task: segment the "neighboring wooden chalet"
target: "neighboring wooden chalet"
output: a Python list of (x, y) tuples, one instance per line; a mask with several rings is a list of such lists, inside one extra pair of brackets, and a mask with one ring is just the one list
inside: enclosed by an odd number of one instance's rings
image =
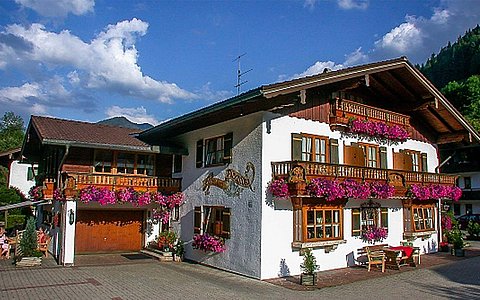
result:
[[(374, 63), (263, 86), (229, 99), (161, 124), (140, 134), (138, 138), (149, 144), (163, 147), (167, 141), (186, 148), (188, 155), (174, 156), (179, 166), (173, 177), (182, 179), (182, 188), (187, 200), (180, 208), (180, 221), (171, 223), (187, 243), (186, 258), (260, 279), (299, 274), (302, 249), (312, 248), (322, 271), (357, 264), (357, 249), (374, 242), (362, 238), (366, 230), (381, 229), (388, 232), (388, 236), (381, 239), (384, 244), (399, 245), (402, 240), (412, 241), (423, 253), (436, 252), (441, 238), (440, 222), (441, 200), (434, 197), (420, 200), (409, 192), (413, 186), (419, 190), (434, 186), (444, 194), (446, 190), (454, 190), (456, 176), (438, 174), (439, 158), (437, 144), (479, 142), (480, 136), (445, 98), (407, 59), (401, 58)], [(329, 198), (313, 185), (307, 186), (310, 182), (331, 184), (337, 183), (368, 186), (387, 186), (394, 194), (371, 193), (367, 196), (343, 196)], [(224, 239), (226, 249), (217, 249), (215, 254), (202, 251), (198, 239), (206, 234)], [(282, 198), (271, 196), (268, 182), (281, 182), (280, 178), (288, 183), (288, 194)], [(332, 195), (334, 188), (326, 188)]]
[(79, 191), (93, 187), (104, 190), (118, 191), (130, 188), (138, 192), (158, 192), (170, 194), (181, 190), (181, 178), (172, 178), (172, 153), (176, 151), (173, 147), (166, 148), (152, 147), (134, 137), (140, 130), (98, 124), (44, 117), (32, 116), (28, 126), (22, 154), (28, 162), (39, 164), (36, 176), (37, 185), (42, 187), (44, 199), (51, 200), (57, 197), (64, 201), (53, 201), (53, 205), (49, 210), (44, 212), (44, 222), (52, 226), (53, 246), (52, 251), (62, 264), (74, 264), (74, 254), (119, 251), (138, 251), (159, 232), (158, 226), (150, 223), (152, 205), (140, 206), (127, 203), (102, 206), (97, 203), (84, 203), (80, 201), (72, 201)]

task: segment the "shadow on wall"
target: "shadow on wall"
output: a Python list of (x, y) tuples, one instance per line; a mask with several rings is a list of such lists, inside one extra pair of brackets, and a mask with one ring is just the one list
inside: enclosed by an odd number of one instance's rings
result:
[[(349, 267), (355, 266), (356, 265), (356, 261), (354, 256), (354, 252), (353, 251), (351, 252), (346, 255), (346, 260), (348, 268)], [(361, 259), (365, 259), (362, 257), (357, 258), (360, 260)]]
[(274, 210), (288, 210), (292, 211), (293, 210), (291, 202), (289, 198), (278, 198), (274, 197), (267, 191), (265, 191), (266, 198), (265, 203), (270, 207), (274, 208)]
[[(188, 251), (192, 249), (191, 246), (193, 238), (193, 233), (194, 223), (193, 225), (194, 218), (193, 213), (193, 209), (186, 214), (179, 219), (181, 219), (179, 223), (183, 225), (180, 226), (182, 226), (180, 232), (180, 238), (185, 244), (185, 250)], [(191, 227), (191, 230), (187, 230), (190, 229)]]
[(425, 246), (424, 247), (424, 253), (428, 253), (437, 252), (438, 250), (438, 246), (436, 241), (434, 240), (429, 240), (427, 245)]
[(290, 270), (287, 264), (286, 263), (285, 259), (282, 258), (280, 261), (280, 269), (278, 273), (278, 276), (281, 277), (285, 277), (290, 276)]

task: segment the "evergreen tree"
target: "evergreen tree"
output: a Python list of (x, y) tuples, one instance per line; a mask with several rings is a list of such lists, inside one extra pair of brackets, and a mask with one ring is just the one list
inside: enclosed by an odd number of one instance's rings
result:
[(20, 241), (20, 247), (22, 251), (24, 257), (30, 257), (35, 255), (37, 251), (37, 235), (36, 231), (35, 218), (31, 217), (27, 220), (27, 222), (26, 227), (24, 232)]
[(0, 152), (20, 147), (22, 146), (24, 135), (24, 124), (23, 120), (20, 116), (16, 115), (12, 112), (6, 112), (0, 121)]

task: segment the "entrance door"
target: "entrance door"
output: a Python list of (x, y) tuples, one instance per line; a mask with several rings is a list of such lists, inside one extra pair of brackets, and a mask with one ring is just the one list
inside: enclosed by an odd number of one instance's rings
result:
[(75, 253), (79, 254), (84, 253), (98, 253), (138, 251), (143, 247), (143, 222), (144, 212), (139, 210), (128, 211), (124, 210), (78, 210), (77, 215), (75, 242)]

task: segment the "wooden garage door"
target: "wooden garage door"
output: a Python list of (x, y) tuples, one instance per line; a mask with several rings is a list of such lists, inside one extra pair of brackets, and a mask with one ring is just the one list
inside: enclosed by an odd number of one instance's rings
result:
[(118, 251), (137, 251), (141, 249), (143, 245), (143, 211), (105, 210), (78, 210), (77, 215), (75, 242), (75, 253), (96, 253)]

